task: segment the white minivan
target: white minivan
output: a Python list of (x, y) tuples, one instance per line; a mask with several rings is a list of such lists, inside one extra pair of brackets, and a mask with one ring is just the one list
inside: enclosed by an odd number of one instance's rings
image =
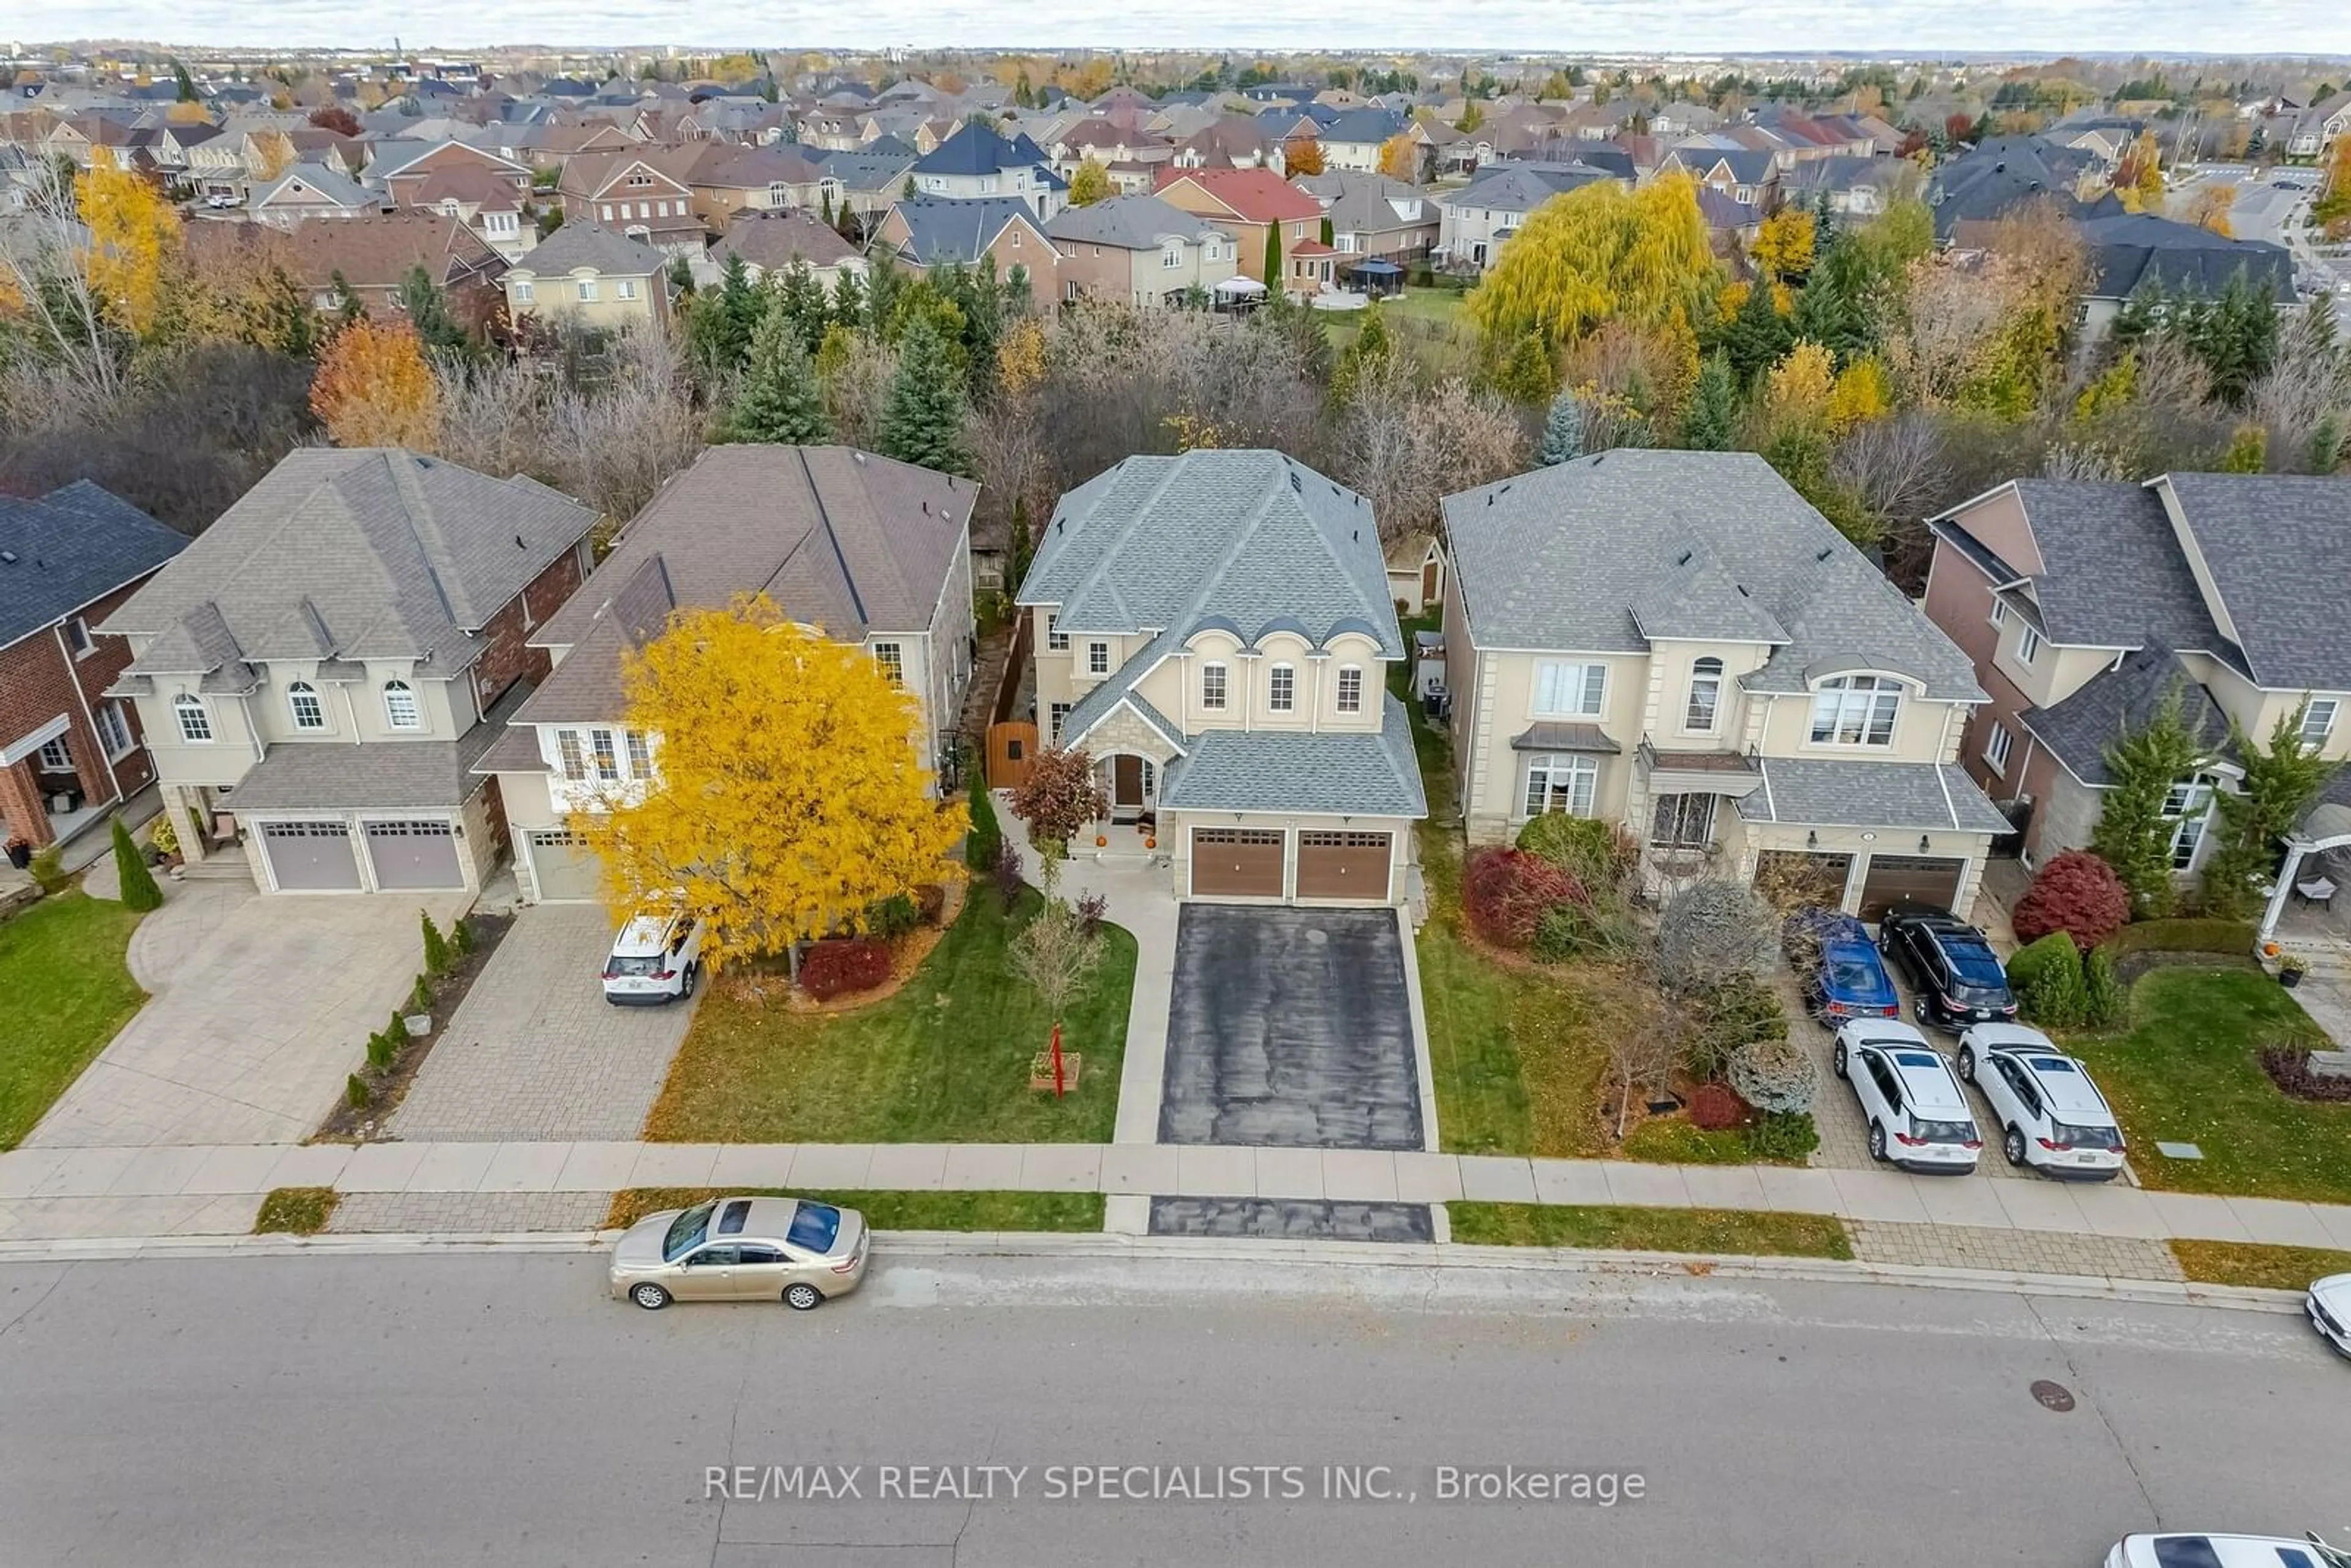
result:
[(703, 923), (684, 915), (642, 914), (632, 918), (615, 936), (601, 977), (606, 1000), (612, 1005), (655, 1005), (691, 997), (700, 976)]

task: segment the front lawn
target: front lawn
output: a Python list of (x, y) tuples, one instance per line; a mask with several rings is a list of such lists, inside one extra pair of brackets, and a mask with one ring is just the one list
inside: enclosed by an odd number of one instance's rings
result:
[(1815, 1214), (1621, 1206), (1546, 1206), (1528, 1204), (1468, 1202), (1447, 1204), (1453, 1241), (1467, 1244), (1530, 1246), (1704, 1254), (1778, 1255), (1849, 1260), (1853, 1257), (1848, 1231), (1835, 1217)]
[(2198, 1282), (2303, 1291), (2315, 1280), (2335, 1273), (2351, 1272), (2351, 1252), (2324, 1249), (2176, 1239), (2168, 1244), (2188, 1279)]
[[(2277, 1089), (2259, 1066), (2258, 1051), (2269, 1043), (2322, 1043), (2322, 1036), (2288, 991), (2252, 966), (2220, 968), (2183, 965), (2154, 968), (2133, 986), (2126, 1030), (2075, 1039), (2070, 1044), (2085, 1061), (2123, 1123), (2134, 1168), (2146, 1186), (2166, 1189), (2337, 1203), (2351, 1202), (2351, 1104), (2323, 1104), (2290, 1099)], [(2158, 1140), (2197, 1144), (2202, 1160), (2171, 1160), (2154, 1147)]]
[(608, 1228), (624, 1228), (647, 1215), (684, 1207), (717, 1197), (807, 1197), (860, 1211), (873, 1229), (900, 1230), (1099, 1232), (1104, 1222), (1104, 1200), (1100, 1193), (1068, 1192), (844, 1190), (820, 1194), (786, 1194), (779, 1189), (635, 1188), (614, 1193), (605, 1223)]
[(1029, 1087), (1030, 1060), (1049, 1044), (1050, 1022), (1033, 993), (1011, 974), (1006, 955), (1008, 937), (1042, 905), (1033, 890), (1009, 917), (991, 887), (975, 883), (958, 918), (901, 989), (884, 999), (843, 1014), (821, 1015), (739, 998), (722, 982), (705, 996), (644, 1133), (654, 1142), (826, 1143), (942, 1142), (993, 1143), (1109, 1142), (1113, 1133), (1137, 947), (1129, 932), (1104, 925), (1105, 956), (1064, 1023), (1063, 1050), (1083, 1056), (1080, 1088), (1061, 1101)]
[(0, 1152), (14, 1148), (144, 1003), (145, 996), (130, 974), (123, 956), (141, 915), (114, 903), (71, 892), (44, 899), (0, 926)]

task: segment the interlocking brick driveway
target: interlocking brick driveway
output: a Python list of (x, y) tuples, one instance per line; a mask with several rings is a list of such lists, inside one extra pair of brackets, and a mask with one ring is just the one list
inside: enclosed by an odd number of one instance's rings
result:
[(598, 977), (613, 929), (599, 905), (549, 904), (523, 909), (433, 1051), (389, 1125), (393, 1136), (411, 1141), (536, 1141), (636, 1139), (690, 1021), (689, 1005), (614, 1008), (604, 1001)]

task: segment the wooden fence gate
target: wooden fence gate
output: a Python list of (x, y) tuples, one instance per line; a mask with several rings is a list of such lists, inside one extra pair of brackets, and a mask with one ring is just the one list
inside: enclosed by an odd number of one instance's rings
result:
[(1040, 740), (1037, 725), (1019, 721), (990, 724), (987, 736), (986, 779), (990, 789), (1017, 788), (1028, 778)]

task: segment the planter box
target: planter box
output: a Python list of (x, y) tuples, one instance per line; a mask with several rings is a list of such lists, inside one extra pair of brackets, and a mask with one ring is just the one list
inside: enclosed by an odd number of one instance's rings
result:
[[(1038, 1053), (1033, 1060), (1029, 1085), (1031, 1089), (1050, 1092), (1055, 1086), (1051, 1054), (1049, 1051)], [(1064, 1092), (1075, 1091), (1079, 1083), (1082, 1053), (1065, 1051), (1062, 1054)]]

